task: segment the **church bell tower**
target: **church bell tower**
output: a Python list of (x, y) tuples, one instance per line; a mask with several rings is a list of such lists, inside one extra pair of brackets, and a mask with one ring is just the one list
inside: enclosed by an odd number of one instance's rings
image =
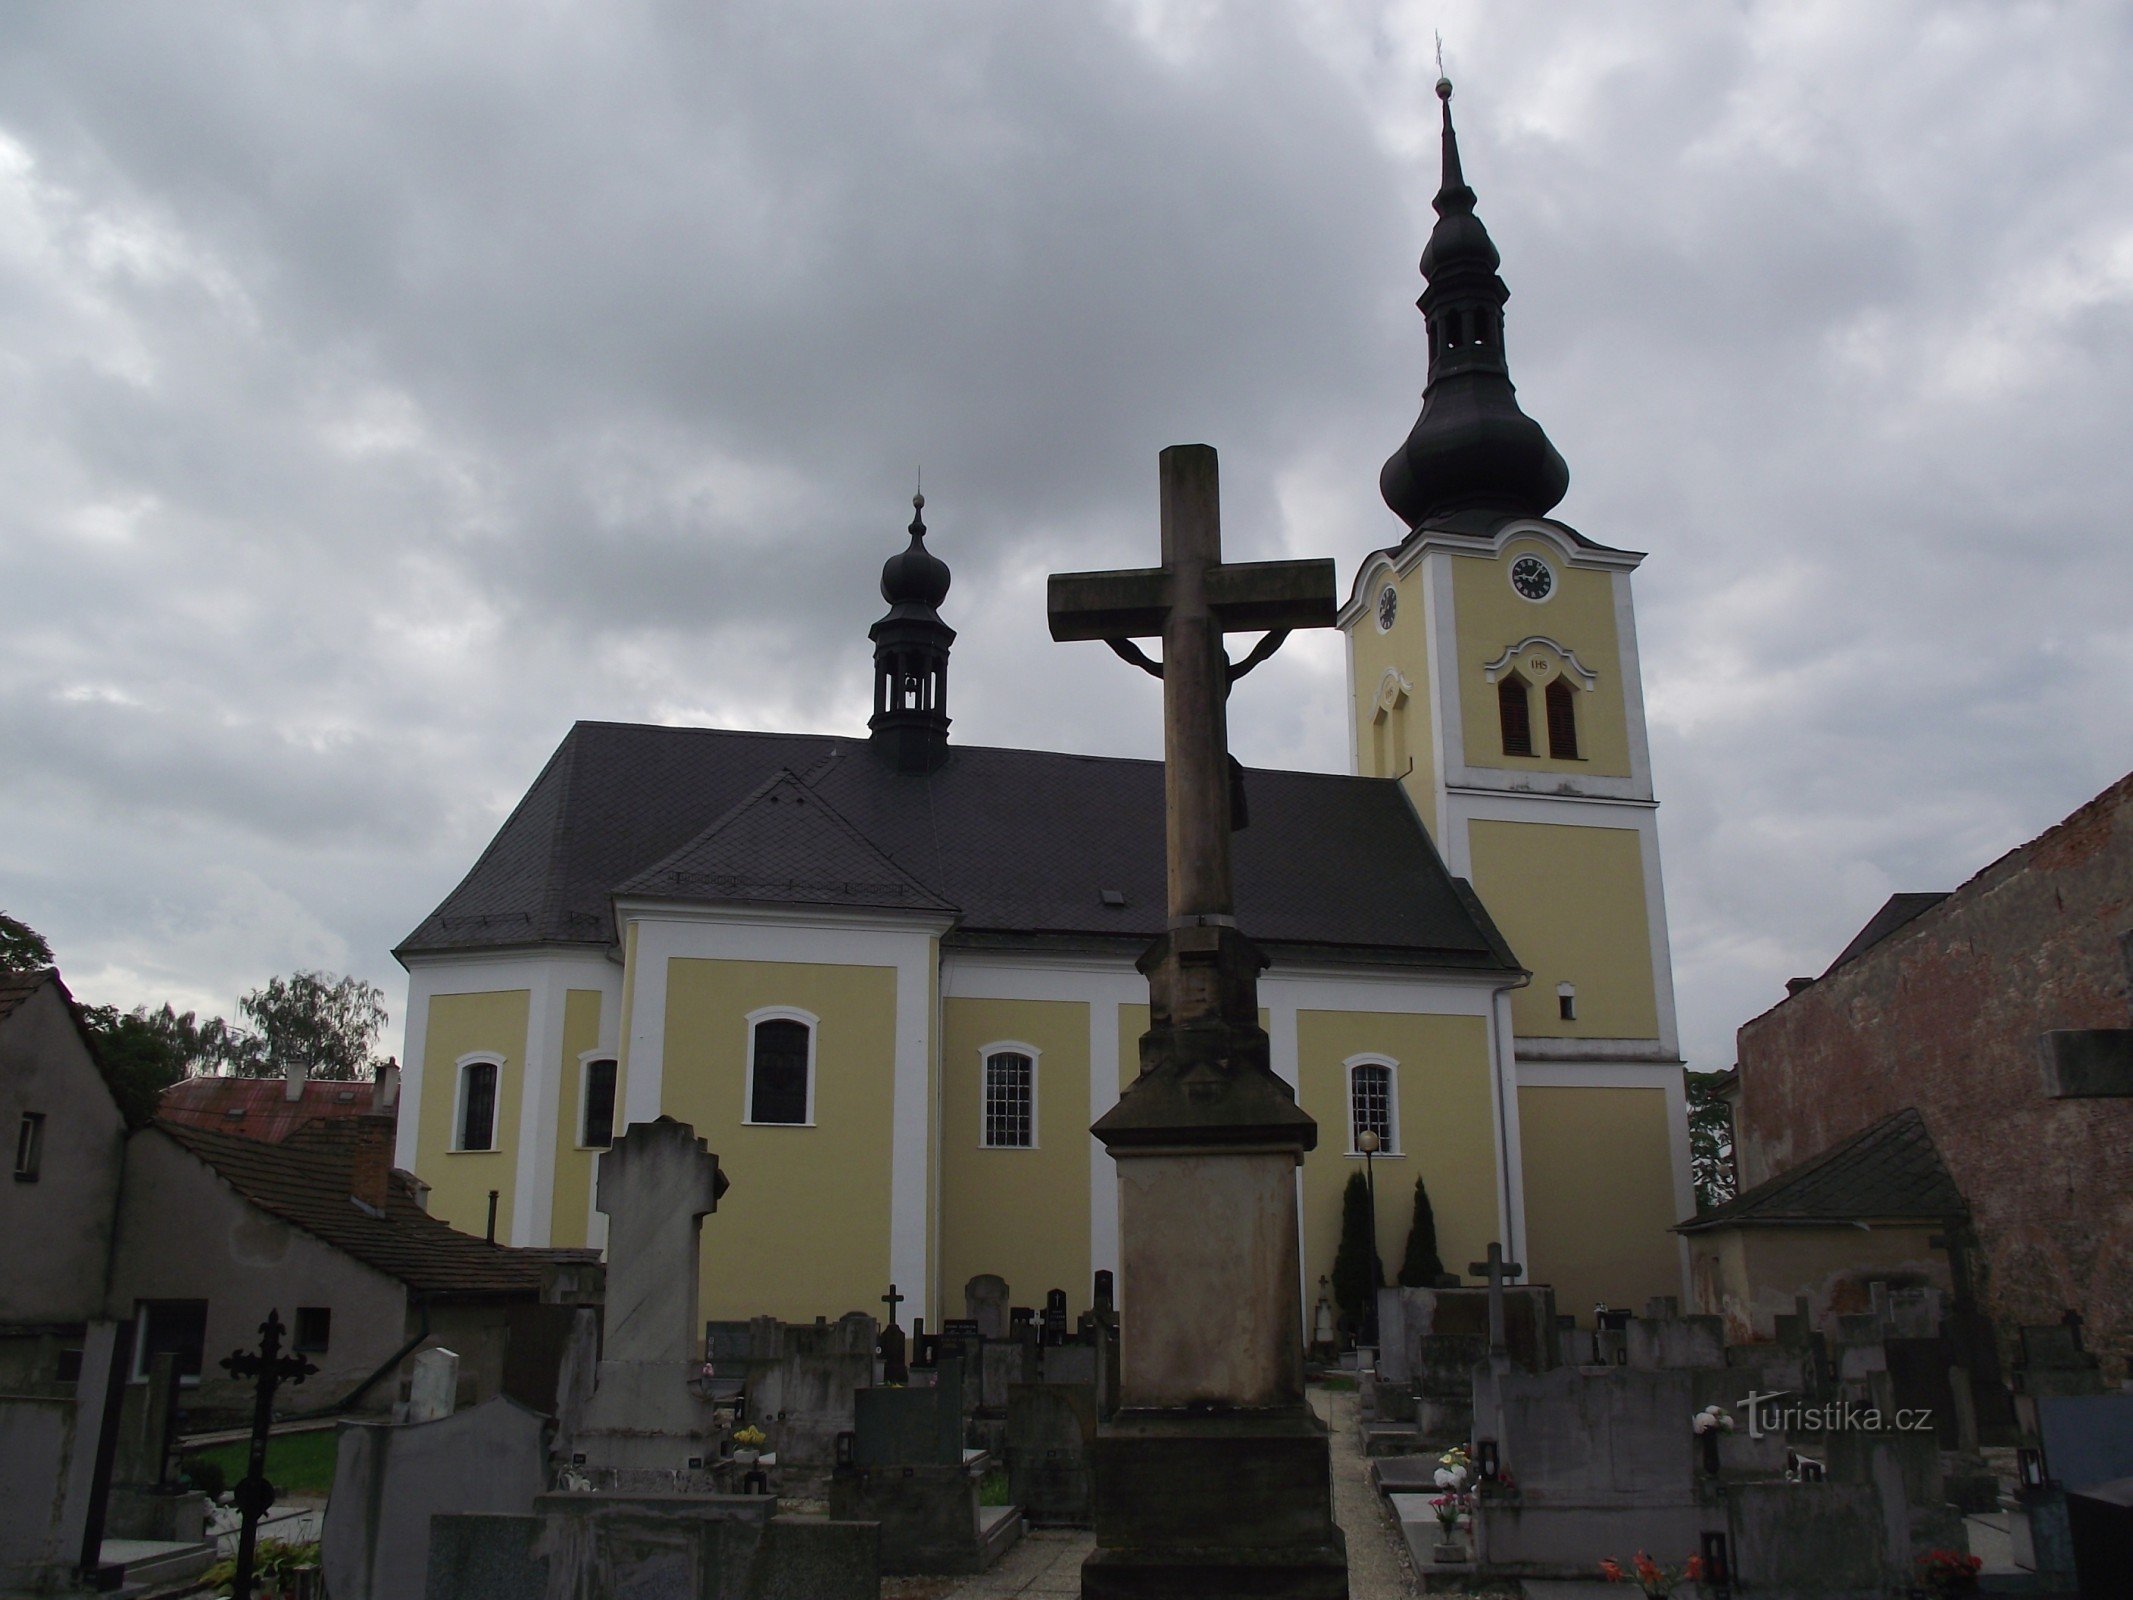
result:
[(956, 632), (942, 621), (937, 608), (950, 589), (949, 567), (924, 547), (923, 493), (913, 495), (914, 517), (908, 528), (911, 543), (884, 563), (879, 590), (891, 609), (869, 629), (875, 648), (874, 710), (869, 723), (872, 748), (901, 772), (931, 771), (946, 759), (949, 719), (946, 708), (948, 657)]
[[(1422, 270), (1428, 374), (1419, 418), (1381, 470), (1380, 487), (1405, 536), (1365, 559), (1340, 619), (1348, 643), (1353, 771), (1400, 781), (1453, 873), (1469, 880), (1532, 979), (1498, 998), (1513, 1044), (1522, 1177), (1509, 1198), (1523, 1262), (1570, 1308), (1623, 1294), (1680, 1294), (1681, 1254), (1666, 1229), (1693, 1211), (1669, 949), (1631, 587), (1642, 554), (1601, 544), (1551, 515), (1568, 490), (1569, 469), (1538, 423), (1522, 412), (1509, 374), (1500, 259), (1463, 172), (1446, 80), (1442, 82), (1442, 176)], [(1606, 1181), (1590, 1178), (1589, 1150), (1610, 1149)]]

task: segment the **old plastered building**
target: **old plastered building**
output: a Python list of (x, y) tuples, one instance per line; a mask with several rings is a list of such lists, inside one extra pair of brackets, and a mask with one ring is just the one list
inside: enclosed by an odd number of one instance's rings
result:
[[(494, 1191), (503, 1237), (516, 1244), (599, 1243), (594, 1158), (619, 1127), (664, 1113), (695, 1125), (734, 1179), (704, 1250), (704, 1314), (802, 1317), (874, 1306), (893, 1280), (911, 1316), (960, 1315), (964, 1281), (996, 1272), (1030, 1305), (1056, 1285), (1080, 1303), (1092, 1271), (1117, 1264), (1116, 1179), (1087, 1130), (1137, 1068), (1147, 989), (1133, 963), (1164, 921), (1161, 765), (949, 741), (947, 573), (914, 518), (909, 545), (884, 567), (869, 738), (583, 723), (574, 728), (468, 876), (397, 949), (411, 979), (398, 1162), (429, 1182), (436, 1214), (478, 1228)], [(1259, 989), (1276, 1067), (1321, 1129), (1300, 1181), (1307, 1300), (1330, 1265), (1359, 1132), (1377, 1131), (1380, 1250), (1398, 1260), (1417, 1174), (1427, 1178), (1446, 1262), (1461, 1267), (1499, 1239), (1570, 1309), (1682, 1291), (1681, 1254), (1667, 1227), (1691, 1206), (1686, 1135), (1630, 583), (1641, 556), (1596, 543), (1548, 515), (1568, 484), (1564, 463), (1513, 398), (1502, 346), (1504, 287), (1448, 129), (1440, 217), (1423, 262), (1430, 373), (1423, 412), (1381, 484), (1407, 536), (1365, 560), (1341, 616), (1350, 662), (1354, 776), (1250, 771), (1235, 861), (1240, 926), (1274, 961)]]

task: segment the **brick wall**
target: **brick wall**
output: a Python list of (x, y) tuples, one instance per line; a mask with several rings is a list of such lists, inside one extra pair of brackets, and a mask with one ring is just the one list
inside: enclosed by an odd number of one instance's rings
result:
[(1937, 907), (1739, 1030), (1738, 1156), (1744, 1189), (1903, 1107), (1916, 1106), (1972, 1212), (1983, 1259), (1978, 1262), (1980, 1298), (2004, 1337), (2018, 1324), (2056, 1321), (2069, 1306), (2082, 1312), (2089, 1348), (2104, 1356), (2107, 1378), (2121, 1377), (2133, 1352), (2133, 1099), (2052, 1099), (2047, 1093), (2040, 1036), (2048, 1029), (2133, 1027), (2125, 935), (2133, 932), (2133, 776), (2127, 777), (2048, 832), (1992, 864)]

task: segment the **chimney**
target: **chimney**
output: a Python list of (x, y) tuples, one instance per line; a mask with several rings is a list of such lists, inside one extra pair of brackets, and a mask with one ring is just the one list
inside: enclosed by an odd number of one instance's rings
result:
[(373, 1214), (382, 1214), (385, 1209), (394, 1142), (394, 1119), (372, 1111), (356, 1118), (356, 1134), (350, 1184), (352, 1198), (357, 1204)]
[(1817, 981), (1811, 977), (1794, 977), (1787, 980), (1786, 987), (1788, 998), (1795, 995), (1812, 986)]
[(395, 1059), (389, 1058), (376, 1068), (372, 1100), (372, 1111), (381, 1114), (395, 1114), (400, 1084), (400, 1069)]
[(309, 1062), (293, 1059), (286, 1064), (284, 1092), (285, 1101), (293, 1103), (301, 1099), (310, 1067)]

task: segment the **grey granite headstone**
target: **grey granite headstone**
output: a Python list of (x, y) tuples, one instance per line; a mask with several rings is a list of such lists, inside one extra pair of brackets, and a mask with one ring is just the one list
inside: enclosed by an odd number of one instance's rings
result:
[(460, 1359), (457, 1353), (440, 1346), (423, 1349), (413, 1358), (409, 1400), (403, 1420), (408, 1423), (434, 1422), (450, 1416), (456, 1408)]
[(980, 1274), (968, 1280), (965, 1291), (966, 1317), (977, 1322), (979, 1335), (988, 1340), (1000, 1340), (1007, 1337), (1009, 1329), (1009, 1288), (1005, 1280), (994, 1274)]
[(2133, 1476), (2133, 1394), (2042, 1397), (2035, 1403), (2048, 1476), (2070, 1491)]
[(335, 1474), (322, 1536), (322, 1565), (333, 1600), (400, 1600), (422, 1592), (428, 1565), (430, 1518), (441, 1513), (526, 1513), (545, 1486), (544, 1418), (504, 1396), (437, 1421), (417, 1424), (342, 1423), (339, 1433)]
[(548, 1563), (534, 1552), (541, 1521), (531, 1514), (516, 1515), (461, 1513), (434, 1516), (431, 1525), (425, 1594), (428, 1600), (546, 1600)]

